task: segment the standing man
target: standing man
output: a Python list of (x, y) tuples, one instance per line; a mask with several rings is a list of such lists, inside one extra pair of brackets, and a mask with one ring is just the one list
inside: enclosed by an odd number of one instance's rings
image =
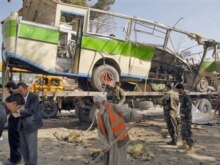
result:
[(19, 93), (22, 94), (25, 100), (25, 104), (24, 109), (20, 110), (20, 118), (18, 126), (18, 129), (20, 133), (21, 151), (25, 164), (26, 165), (37, 165), (37, 139), (38, 129), (43, 125), (41, 116), (40, 115), (40, 110), (41, 112), (38, 96), (28, 91), (28, 87), (26, 83), (21, 82), (17, 84), (17, 88)]
[[(96, 116), (97, 121), (98, 125), (98, 132), (99, 138), (102, 143), (104, 146), (105, 152), (104, 159), (105, 165), (126, 165), (127, 163), (127, 142), (129, 141), (128, 132), (125, 122), (136, 121), (140, 121), (141, 117), (136, 111), (129, 108), (125, 108), (124, 106), (111, 104), (107, 102), (106, 96), (102, 95), (96, 95), (93, 100), (97, 109), (99, 110)], [(106, 152), (106, 148), (110, 146), (117, 138), (119, 140), (118, 141), (112, 145), (110, 149)]]
[(24, 104), (24, 99), (21, 94), (16, 93), (18, 94), (13, 94), (6, 98), (5, 101), (6, 102), (1, 102), (0, 105), (0, 138), (2, 135), (2, 131), (3, 133), (4, 126), (7, 120), (7, 115), (10, 113), (16, 113)]
[(163, 98), (164, 114), (164, 116), (166, 123), (169, 134), (172, 139), (170, 142), (167, 142), (168, 145), (177, 145), (178, 133), (179, 128), (177, 118), (177, 108), (179, 104), (179, 97), (178, 93), (173, 91), (172, 87), (172, 83), (171, 85), (170, 83), (166, 85), (167, 92), (165, 94)]
[(184, 87), (182, 84), (177, 84), (175, 88), (180, 95), (180, 109), (181, 127), (181, 134), (183, 142), (182, 146), (177, 147), (180, 149), (185, 149), (187, 153), (193, 152), (192, 151), (192, 149), (194, 142), (192, 138), (191, 126), (192, 122), (192, 102), (190, 96), (185, 92)]
[(112, 103), (114, 104), (118, 104), (122, 105), (124, 104), (126, 97), (125, 99), (124, 90), (119, 86), (121, 85), (120, 82), (116, 82), (115, 85), (115, 87), (109, 87), (108, 85), (107, 90), (109, 90), (110, 94), (112, 97)]
[(16, 93), (17, 91), (17, 87), (16, 83), (15, 83), (12, 81), (8, 82), (5, 86), (5, 89), (6, 87), (10, 95)]
[[(11, 114), (10, 113), (8, 120), (8, 139), (10, 150), (10, 156), (8, 165), (9, 164), (16, 164), (20, 163), (21, 159), (20, 141), (20, 138), (19, 133), (17, 129), (19, 120), (19, 117), (15, 117)], [(7, 89), (10, 95), (17, 92), (16, 89), (17, 87), (15, 83), (11, 81), (12, 82), (8, 82), (5, 86)]]

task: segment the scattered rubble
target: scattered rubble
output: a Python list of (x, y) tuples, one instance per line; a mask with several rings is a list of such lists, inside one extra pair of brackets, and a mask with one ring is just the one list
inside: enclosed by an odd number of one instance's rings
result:
[(58, 140), (65, 141), (69, 143), (82, 143), (83, 141), (80, 131), (73, 131), (68, 134), (63, 132), (54, 132), (53, 134)]
[(149, 161), (153, 159), (154, 159), (154, 154), (151, 152), (149, 150), (147, 146), (147, 144), (142, 142), (143, 143), (134, 144), (130, 144), (128, 147), (128, 153), (130, 157), (130, 159), (137, 159), (143, 161)]
[[(167, 134), (166, 125), (162, 118), (155, 117), (137, 125), (129, 131), (130, 140), (128, 146), (128, 165), (149, 165), (153, 164), (157, 165), (176, 164), (183, 165), (199, 164), (200, 162), (204, 165), (211, 164), (220, 164), (219, 155), (219, 139), (220, 134), (219, 130), (220, 126), (198, 125), (194, 125), (192, 129), (196, 143), (195, 144), (195, 153), (190, 155), (183, 154), (183, 150), (178, 150), (176, 146), (169, 146), (165, 143), (169, 140), (161, 135)], [(38, 142), (39, 144), (39, 164), (54, 165), (86, 165), (96, 159), (101, 152), (102, 145), (98, 139), (97, 132), (97, 128), (87, 132), (84, 131), (88, 128), (82, 125), (75, 119), (67, 116), (64, 121), (62, 117), (52, 121), (50, 120), (45, 120), (43, 128), (39, 130)], [(3, 163), (7, 162), (7, 158), (9, 154), (9, 150), (8, 143), (2, 142), (4, 143), (0, 143), (0, 159)], [(7, 140), (7, 131), (4, 131), (5, 140)], [(71, 120), (71, 125), (67, 122)], [(96, 164), (101, 164), (102, 160)]]
[(82, 143), (83, 140), (82, 139), (79, 133), (75, 131), (72, 131), (67, 137), (67, 142), (70, 143)]
[(166, 129), (161, 129), (160, 133), (162, 137), (162, 138), (166, 138), (168, 135), (168, 130)]
[(90, 150), (90, 155), (94, 161), (100, 154), (101, 152), (101, 149), (96, 148), (93, 148), (91, 149)]

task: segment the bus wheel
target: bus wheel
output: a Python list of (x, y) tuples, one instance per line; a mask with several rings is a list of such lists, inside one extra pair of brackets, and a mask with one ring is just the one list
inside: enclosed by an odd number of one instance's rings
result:
[(102, 65), (97, 67), (93, 72), (92, 79), (92, 85), (95, 90), (103, 91), (105, 87), (105, 85), (107, 85), (114, 86), (115, 82), (118, 82), (119, 80), (119, 74), (117, 70), (113, 67), (112, 66), (105, 64), (107, 65)]

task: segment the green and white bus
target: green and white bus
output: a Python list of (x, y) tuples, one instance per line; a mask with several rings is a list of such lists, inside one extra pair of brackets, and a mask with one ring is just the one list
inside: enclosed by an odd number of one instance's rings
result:
[[(112, 85), (117, 81), (121, 81), (124, 84), (159, 84), (170, 81), (181, 82), (194, 87), (200, 82), (201, 78), (197, 78), (201, 64), (210, 50), (215, 52), (217, 43), (212, 40), (208, 40), (203, 38), (197, 34), (184, 31), (155, 22), (131, 16), (90, 8), (71, 5), (52, 0), (36, 0), (30, 2), (26, 0), (23, 3), (23, 8), (18, 12), (13, 14), (2, 22), (3, 30), (3, 42), (2, 47), (3, 57), (3, 61), (5, 68), (13, 69), (14, 67), (27, 70), (32, 73), (56, 75), (73, 78), (77, 80), (83, 90), (95, 90), (102, 91), (105, 84)], [(185, 54), (190, 59), (194, 59), (194, 63), (192, 64), (184, 58)]]

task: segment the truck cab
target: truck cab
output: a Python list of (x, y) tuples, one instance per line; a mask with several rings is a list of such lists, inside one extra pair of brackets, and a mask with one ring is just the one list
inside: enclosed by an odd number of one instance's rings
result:
[(29, 85), (29, 91), (32, 92), (36, 93), (41, 91), (44, 92), (51, 92), (53, 93), (58, 92), (62, 92), (64, 88), (63, 85), (63, 79), (62, 77), (52, 76), (40, 75), (36, 75), (31, 85)]

